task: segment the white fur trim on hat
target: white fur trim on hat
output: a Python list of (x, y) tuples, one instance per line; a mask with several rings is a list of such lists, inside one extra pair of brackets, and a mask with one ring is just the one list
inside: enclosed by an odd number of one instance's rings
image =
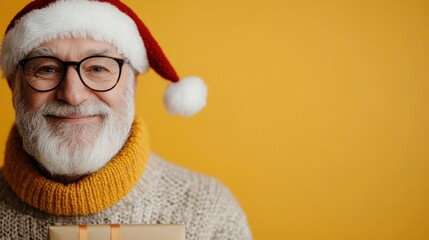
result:
[(206, 105), (207, 91), (207, 87), (202, 79), (194, 76), (184, 78), (177, 82), (173, 82), (169, 84), (165, 92), (164, 97), (164, 103), (169, 113), (175, 115), (186, 116), (191, 116), (199, 112)]
[(111, 4), (96, 1), (78, 0), (69, 1), (63, 0), (58, 0), (47, 7), (31, 11), (18, 21), (17, 25), (8, 32), (4, 39), (0, 56), (3, 73), (7, 78), (15, 72), (17, 64), (21, 60), (33, 50), (45, 42), (59, 38), (90, 38), (94, 40), (110, 43), (114, 45), (118, 50), (122, 54), (129, 60), (134, 69), (141, 73), (145, 72), (149, 66), (143, 41), (139, 33), (135, 23), (130, 17)]

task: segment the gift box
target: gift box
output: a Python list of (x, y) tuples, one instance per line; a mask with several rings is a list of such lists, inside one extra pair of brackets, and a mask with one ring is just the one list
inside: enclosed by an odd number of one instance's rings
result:
[(139, 239), (144, 240), (185, 240), (185, 225), (149, 225), (139, 224), (127, 225), (112, 224), (110, 225), (75, 225), (53, 226), (49, 227), (48, 232), (48, 240), (135, 240)]

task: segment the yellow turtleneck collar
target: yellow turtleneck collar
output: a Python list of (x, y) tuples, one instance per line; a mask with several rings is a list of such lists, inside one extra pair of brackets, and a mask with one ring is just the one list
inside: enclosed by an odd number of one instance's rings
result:
[(15, 126), (13, 127), (7, 142), (4, 165), (2, 171), (3, 176), (13, 190), (21, 200), (34, 207), (50, 214), (61, 215), (86, 215), (93, 214), (111, 206), (126, 196), (136, 184), (142, 175), (149, 155), (149, 144), (147, 131), (144, 124), (136, 119), (133, 124), (131, 129), (131, 133), (123, 149), (104, 167), (98, 171), (85, 177), (77, 182), (66, 185), (49, 179), (43, 176), (33, 163), (34, 160), (22, 149), (22, 140)]

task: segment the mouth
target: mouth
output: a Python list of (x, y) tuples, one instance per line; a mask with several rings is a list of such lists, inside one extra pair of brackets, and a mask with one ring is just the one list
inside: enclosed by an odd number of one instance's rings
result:
[(95, 121), (98, 121), (101, 117), (97, 115), (71, 115), (63, 116), (49, 115), (44, 116), (49, 120), (52, 121), (60, 123), (87, 123)]

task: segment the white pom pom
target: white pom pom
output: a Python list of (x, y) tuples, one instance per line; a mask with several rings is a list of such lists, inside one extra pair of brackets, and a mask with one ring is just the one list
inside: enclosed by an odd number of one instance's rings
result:
[(207, 87), (203, 80), (194, 76), (184, 78), (177, 82), (173, 82), (169, 84), (166, 91), (164, 95), (164, 103), (166, 107), (168, 112), (173, 115), (179, 115), (188, 117), (193, 115), (199, 112), (206, 105), (207, 91)]

